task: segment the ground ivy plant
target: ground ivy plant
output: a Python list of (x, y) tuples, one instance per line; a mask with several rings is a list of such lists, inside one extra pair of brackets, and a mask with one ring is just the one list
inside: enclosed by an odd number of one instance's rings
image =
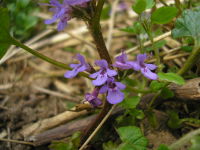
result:
[[(93, 64), (89, 64), (84, 56), (79, 53), (74, 56), (74, 60), (79, 63), (65, 64), (44, 55), (37, 51), (30, 48), (19, 41), (15, 37), (11, 36), (9, 26), (10, 22), (7, 8), (0, 7), (0, 59), (4, 56), (10, 45), (14, 45), (23, 49), (41, 59), (63, 69), (67, 70), (63, 76), (68, 79), (72, 79), (77, 76), (82, 76), (90, 79), (94, 87), (92, 93), (86, 93), (84, 98), (94, 109), (102, 106), (101, 111), (97, 117), (96, 121), (89, 126), (87, 131), (81, 134), (81, 138), (76, 143), (77, 135), (72, 136), (70, 142), (66, 145), (61, 143), (52, 145), (52, 148), (57, 150), (68, 149), (77, 149), (77, 143), (82, 144), (86, 141), (88, 137), (106, 115), (112, 106), (117, 104), (125, 109), (125, 114), (134, 116), (136, 120), (142, 119), (146, 116), (153, 125), (157, 124), (152, 110), (157, 97), (161, 95), (165, 98), (169, 98), (174, 96), (173, 92), (168, 89), (168, 86), (171, 82), (182, 86), (185, 82), (183, 76), (195, 64), (200, 55), (200, 9), (196, 8), (188, 10), (184, 10), (178, 17), (178, 12), (180, 13), (180, 7), (175, 6), (164, 6), (156, 9), (154, 0), (136, 0), (132, 7), (133, 11), (138, 14), (139, 18), (132, 27), (128, 27), (120, 30), (133, 34), (137, 34), (140, 46), (140, 52), (136, 55), (135, 59), (130, 59), (125, 50), (121, 50), (121, 54), (114, 58), (107, 50), (102, 34), (100, 22), (101, 14), (105, 1), (103, 0), (64, 0), (60, 1), (56, 0), (51, 0), (47, 3), (39, 3), (40, 7), (49, 7), (53, 17), (44, 21), (47, 25), (58, 22), (57, 27), (58, 32), (64, 31), (67, 27), (70, 20), (74, 18), (82, 19), (86, 24), (90, 32), (96, 46), (96, 51), (99, 55), (98, 60), (93, 60)], [(162, 58), (159, 51), (159, 46), (155, 45), (153, 27), (175, 22), (175, 25), (172, 34), (174, 38), (180, 38), (191, 37), (194, 41), (194, 45), (190, 55), (183, 66), (178, 72), (170, 72), (165, 70), (162, 62)], [(148, 142), (139, 128), (135, 126), (123, 126), (116, 129), (122, 143), (107, 142), (103, 146), (104, 150), (112, 149), (123, 150), (146, 150)], [(149, 93), (155, 93), (155, 95), (148, 105), (147, 110), (141, 110), (137, 108), (142, 96)], [(151, 53), (144, 48), (144, 44), (145, 40), (142, 40), (141, 35), (145, 35), (151, 42), (153, 51)], [(200, 141), (198, 137), (192, 141), (192, 149), (199, 146), (196, 141)], [(147, 63), (147, 59), (154, 56), (156, 63)], [(153, 9), (152, 13), (148, 16), (144, 15), (147, 9)], [(164, 145), (160, 145), (159, 150), (169, 149)], [(100, 99), (100, 94), (105, 95), (105, 99)], [(117, 119), (121, 122), (124, 118), (122, 117)], [(176, 16), (179, 18), (175, 21)]]

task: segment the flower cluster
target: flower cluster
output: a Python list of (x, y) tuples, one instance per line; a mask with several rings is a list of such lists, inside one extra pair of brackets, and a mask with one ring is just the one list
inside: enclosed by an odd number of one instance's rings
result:
[(58, 20), (59, 20), (58, 27), (57, 26), (58, 31), (62, 31), (66, 26), (68, 21), (72, 18), (73, 11), (72, 7), (74, 6), (85, 7), (87, 2), (91, 1), (89, 0), (63, 0), (63, 1), (62, 5), (58, 0), (50, 0), (50, 4), (43, 4), (45, 5), (53, 7), (54, 8), (50, 8), (50, 12), (51, 10), (54, 14), (52, 18), (52, 19), (45, 20), (45, 24), (51, 24), (57, 21)]
[[(116, 104), (121, 102), (124, 98), (124, 93), (120, 91), (124, 89), (125, 89), (126, 86), (120, 82), (116, 81), (115, 82), (115, 77), (118, 73), (114, 70), (109, 68), (108, 64), (106, 60), (99, 60), (95, 61), (95, 64), (101, 68), (96, 72), (92, 74), (90, 74), (90, 77), (94, 79), (92, 82), (95, 87), (94, 91), (92, 93), (88, 93), (85, 95), (85, 99), (92, 105), (96, 107), (102, 104), (102, 102), (98, 97), (99, 94), (103, 94), (107, 93), (107, 101), (111, 104)], [(147, 60), (147, 55), (145, 54), (138, 54), (137, 56), (137, 60), (135, 61), (128, 61), (127, 55), (123, 52), (120, 56), (116, 57), (116, 61), (113, 65), (113, 67), (117, 67), (118, 69), (123, 70), (132, 69), (136, 71), (141, 71), (142, 74), (146, 77), (152, 80), (156, 80), (157, 78), (157, 74), (151, 71), (156, 69), (158, 67), (157, 66), (153, 64), (149, 64), (145, 63), (146, 58)], [(79, 62), (80, 60), (80, 64), (69, 64), (72, 69), (71, 71), (67, 71), (64, 76), (67, 78), (72, 78), (76, 76), (79, 72), (88, 71), (88, 73), (91, 69), (90, 65), (86, 62), (83, 56), (77, 53), (76, 58)]]

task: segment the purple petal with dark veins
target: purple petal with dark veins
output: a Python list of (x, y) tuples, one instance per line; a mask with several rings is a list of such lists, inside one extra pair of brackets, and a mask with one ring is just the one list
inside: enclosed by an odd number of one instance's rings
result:
[(124, 93), (123, 93), (119, 90), (111, 90), (109, 89), (107, 97), (108, 102), (111, 104), (116, 104), (122, 102), (124, 98)]
[(142, 68), (141, 71), (144, 76), (152, 80), (156, 80), (158, 78), (157, 74), (150, 71), (150, 69), (146, 68)]
[(146, 67), (151, 70), (154, 70), (158, 67), (156, 65), (152, 64), (145, 64)]
[(96, 79), (97, 80), (94, 80), (92, 81), (93, 85), (98, 86), (102, 85), (106, 82), (108, 78), (107, 73), (103, 73), (105, 74), (99, 74)]
[(100, 89), (99, 93), (103, 94), (107, 92), (108, 90), (108, 85), (106, 84), (107, 85), (103, 85)]
[(95, 61), (95, 63), (96, 65), (101, 67), (102, 68), (108, 68), (108, 64), (106, 60), (102, 59), (103, 60), (99, 60)]

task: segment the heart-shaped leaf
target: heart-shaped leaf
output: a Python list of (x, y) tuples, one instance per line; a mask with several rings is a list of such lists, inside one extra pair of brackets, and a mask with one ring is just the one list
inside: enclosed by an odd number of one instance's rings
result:
[(171, 22), (173, 18), (176, 17), (177, 13), (178, 13), (178, 9), (175, 7), (168, 6), (165, 6), (161, 7), (156, 10), (152, 13), (151, 20), (153, 23), (161, 24), (165, 24), (170, 22), (170, 20)]
[(172, 31), (172, 35), (174, 38), (187, 37), (191, 37), (196, 40), (200, 42), (200, 8), (197, 8), (193, 10), (185, 10), (182, 15), (182, 17), (181, 17), (176, 20), (175, 27)]
[(167, 73), (159, 72), (158, 75), (160, 80), (171, 82), (175, 83), (179, 85), (183, 85), (185, 82), (183, 78), (177, 74), (173, 73)]

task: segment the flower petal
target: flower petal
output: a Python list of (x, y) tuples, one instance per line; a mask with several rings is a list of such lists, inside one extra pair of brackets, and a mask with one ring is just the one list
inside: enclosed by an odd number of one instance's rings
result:
[(70, 65), (71, 68), (75, 68), (79, 66), (81, 64), (70, 64)]
[(132, 67), (129, 63), (125, 62), (127, 63), (122, 63), (118, 61), (116, 62), (115, 63), (113, 66), (118, 68), (122, 70), (131, 69)]
[(95, 78), (100, 74), (101, 70), (99, 71), (89, 75), (89, 77), (94, 78)]
[(134, 61), (128, 63), (133, 67), (133, 68), (135, 71), (139, 71), (141, 68), (141, 67), (138, 62)]
[(108, 85), (106, 84), (107, 85), (103, 85), (100, 89), (99, 93), (102, 94), (106, 93), (108, 90)]
[(107, 73), (103, 74), (99, 74), (97, 77), (97, 79), (92, 81), (93, 85), (98, 86), (102, 85), (106, 82), (108, 77), (107, 78)]
[(75, 77), (78, 73), (86, 70), (87, 69), (86, 66), (81, 66), (79, 63), (78, 66), (73, 69), (74, 70), (68, 71), (64, 74), (65, 79), (66, 78), (71, 78)]
[(152, 64), (145, 64), (146, 67), (151, 70), (154, 70), (158, 67), (156, 65)]
[(76, 5), (80, 5), (90, 1), (91, 0), (64, 0), (64, 4), (72, 5), (72, 6)]
[(110, 104), (116, 104), (121, 102), (122, 100), (123, 102), (124, 97), (124, 93), (123, 93), (119, 90), (109, 90), (108, 92), (107, 99)]
[(67, 71), (64, 75), (65, 78), (71, 78), (75, 77), (78, 73), (76, 69), (71, 70), (73, 71)]
[(122, 54), (120, 56), (116, 57), (116, 61), (123, 62), (124, 64), (127, 60), (127, 56), (125, 52), (122, 52)]
[(119, 89), (125, 89), (126, 87), (126, 85), (125, 85), (120, 82), (115, 82), (115, 83)]
[(56, 7), (61, 6), (60, 2), (57, 0), (50, 0), (50, 4), (54, 6), (58, 6)]
[(96, 107), (102, 105), (102, 103), (101, 99), (97, 98), (94, 99), (88, 102), (94, 107)]
[(46, 25), (47, 24), (51, 24), (55, 22), (56, 22), (57, 18), (53, 17), (52, 19), (48, 19), (44, 21)]
[(65, 21), (60, 21), (58, 24), (57, 30), (60, 31), (64, 30), (64, 29), (67, 25), (67, 20)]
[(80, 54), (78, 54), (76, 55), (77, 61), (78, 59), (81, 63), (82, 64), (86, 64), (84, 56)]
[(150, 71), (150, 69), (146, 68), (142, 68), (141, 71), (144, 76), (152, 80), (156, 80), (158, 78), (157, 74)]
[(118, 73), (114, 70), (112, 70), (108, 68), (107, 71), (108, 76), (111, 77), (118, 75), (116, 74)]
[(108, 64), (106, 60), (102, 59), (103, 60), (99, 60), (95, 61), (95, 63), (96, 65), (101, 67), (102, 68), (108, 68)]
[(138, 54), (137, 57), (137, 61), (140, 65), (140, 63), (145, 63), (143, 62), (147, 59), (147, 55), (145, 54)]
[(88, 68), (84, 65), (81, 65), (75, 69), (77, 69), (77, 72), (82, 72), (86, 70)]

